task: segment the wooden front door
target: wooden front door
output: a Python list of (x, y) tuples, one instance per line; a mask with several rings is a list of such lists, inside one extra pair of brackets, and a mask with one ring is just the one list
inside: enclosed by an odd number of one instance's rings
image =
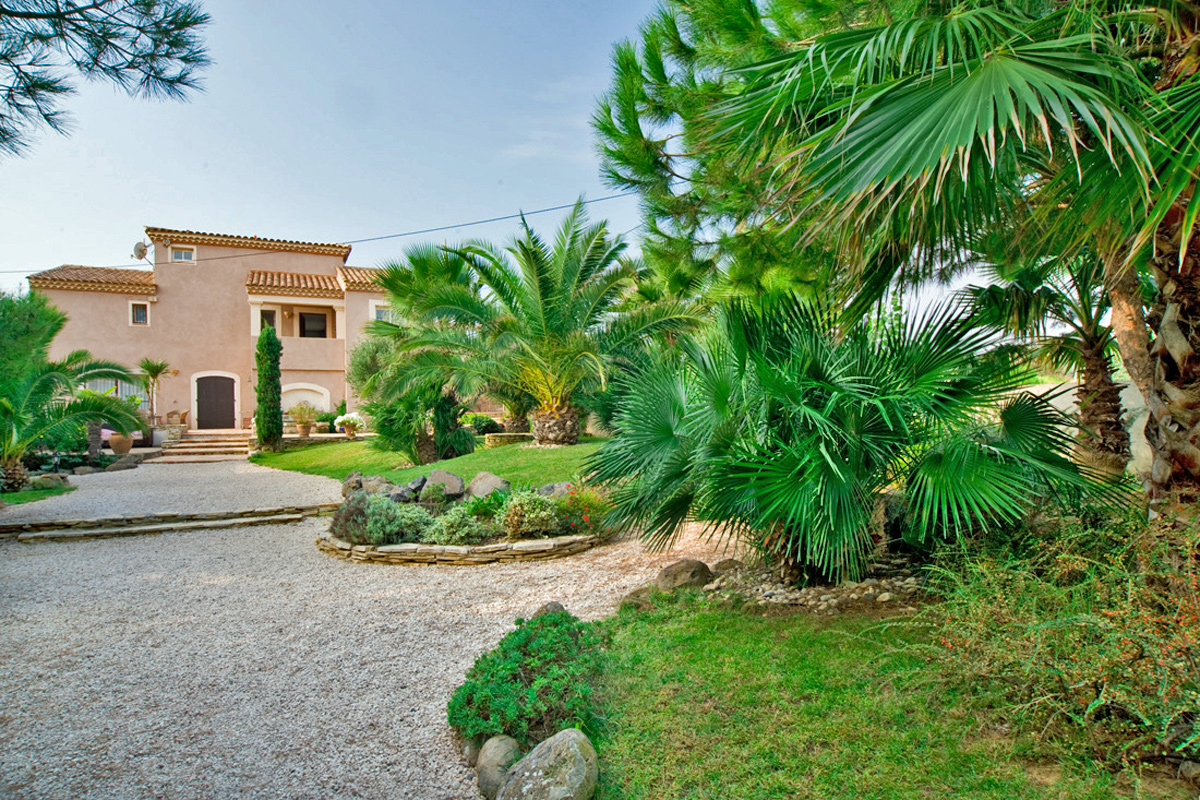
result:
[(236, 427), (235, 412), (235, 383), (233, 378), (218, 376), (197, 378), (197, 429), (228, 429)]

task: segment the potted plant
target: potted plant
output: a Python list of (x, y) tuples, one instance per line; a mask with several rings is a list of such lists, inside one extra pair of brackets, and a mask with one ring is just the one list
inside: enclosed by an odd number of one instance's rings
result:
[(314, 423), (319, 413), (318, 409), (311, 404), (305, 401), (296, 404), (288, 410), (288, 414), (296, 425), (298, 433), (301, 438), (308, 438), (311, 434)]
[(339, 416), (335, 421), (335, 425), (341, 428), (345, 431), (347, 438), (354, 439), (358, 430), (365, 427), (365, 421), (363, 417), (356, 412), (352, 412)]
[[(134, 434), (138, 428), (134, 428), (128, 435), (115, 431), (111, 433), (108, 440), (109, 446), (115, 455), (124, 455), (129, 453), (135, 441)], [(132, 407), (133, 415), (142, 422), (143, 429), (146, 421), (138, 411), (142, 403), (142, 399), (134, 394), (123, 399)]]

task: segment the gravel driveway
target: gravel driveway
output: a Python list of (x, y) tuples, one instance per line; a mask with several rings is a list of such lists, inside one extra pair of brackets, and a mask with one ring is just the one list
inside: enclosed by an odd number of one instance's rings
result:
[[(475, 567), (387, 566), (344, 562), (318, 553), (313, 542), (328, 520), (310, 519), (291, 525), (54, 544), (0, 543), (0, 697), (0, 796), (27, 798), (478, 798), (473, 775), (458, 759), (445, 720), (445, 701), (475, 657), (511, 629), (512, 619), (555, 599), (586, 619), (607, 615), (624, 592), (651, 579), (660, 566), (688, 554), (713, 557), (695, 540), (673, 554), (648, 556), (636, 542), (620, 542), (557, 561)], [(133, 472), (149, 475), (169, 468), (142, 468)]]
[(272, 469), (241, 461), (180, 464), (144, 464), (137, 469), (70, 477), (76, 491), (32, 503), (0, 508), (0, 523), (61, 519), (91, 519), (142, 514), (191, 512), (200, 513), (335, 502), (341, 501), (341, 483), (333, 479)]

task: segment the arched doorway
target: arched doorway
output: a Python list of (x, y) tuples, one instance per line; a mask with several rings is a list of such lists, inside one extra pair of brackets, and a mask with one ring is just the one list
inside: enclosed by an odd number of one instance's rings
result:
[(197, 410), (196, 425), (197, 429), (230, 429), (238, 427), (236, 419), (236, 380), (230, 377), (210, 375), (196, 378), (196, 406)]

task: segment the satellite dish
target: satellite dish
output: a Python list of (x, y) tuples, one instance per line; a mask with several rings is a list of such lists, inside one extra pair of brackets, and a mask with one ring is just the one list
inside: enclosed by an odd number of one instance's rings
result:
[(147, 251), (147, 245), (140, 241), (133, 246), (133, 258), (137, 260), (141, 260), (145, 258)]

